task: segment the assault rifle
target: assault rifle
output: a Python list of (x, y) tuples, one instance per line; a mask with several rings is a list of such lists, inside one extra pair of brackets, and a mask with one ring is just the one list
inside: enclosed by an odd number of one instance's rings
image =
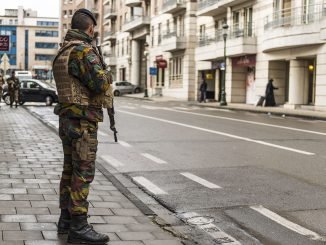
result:
[[(117, 135), (118, 132), (115, 127), (115, 116), (114, 118), (115, 112), (113, 103), (113, 99), (112, 101), (112, 108), (107, 108), (107, 112), (109, 117), (110, 123), (110, 128), (113, 132), (114, 134), (114, 138), (115, 142), (118, 142)], [(99, 40), (98, 33), (96, 33), (94, 38), (96, 38), (96, 47), (101, 59), (101, 61), (104, 65), (106, 69), (107, 66), (104, 61), (102, 52)]]

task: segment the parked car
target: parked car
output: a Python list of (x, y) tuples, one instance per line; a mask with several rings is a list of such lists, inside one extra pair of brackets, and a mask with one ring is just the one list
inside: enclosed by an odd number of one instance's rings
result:
[(139, 86), (129, 83), (131, 82), (123, 81), (115, 81), (117, 82), (113, 82), (112, 87), (113, 85), (113, 92), (114, 96), (120, 96), (121, 94), (130, 93), (138, 93), (142, 90), (141, 89)]
[[(45, 102), (47, 106), (51, 106), (54, 102), (58, 102), (58, 98), (55, 86), (51, 84), (37, 80), (33, 79), (27, 79), (20, 81), (20, 102), (18, 102), (22, 105), (26, 102)], [(9, 97), (7, 85), (5, 85), (3, 91), (3, 99), (7, 105), (10, 105), (10, 97)]]

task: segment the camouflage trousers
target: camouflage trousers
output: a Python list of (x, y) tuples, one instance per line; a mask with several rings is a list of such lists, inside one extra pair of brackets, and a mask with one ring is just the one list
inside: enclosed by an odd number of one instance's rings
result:
[(89, 193), (90, 183), (93, 181), (95, 173), (95, 161), (98, 141), (97, 140), (97, 132), (98, 126), (96, 122), (90, 122), (85, 120), (71, 119), (60, 117), (59, 120), (59, 135), (62, 141), (64, 156), (64, 162), (62, 175), (60, 183), (60, 209), (69, 209), (71, 214), (76, 215), (87, 214), (89, 205), (87, 198)]

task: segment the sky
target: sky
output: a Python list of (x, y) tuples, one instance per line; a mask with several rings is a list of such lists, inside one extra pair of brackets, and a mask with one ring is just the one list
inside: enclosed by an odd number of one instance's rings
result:
[(59, 4), (60, 0), (0, 0), (1, 4), (0, 5), (0, 15), (4, 15), (4, 9), (11, 8), (15, 9), (19, 6), (23, 6), (25, 10), (26, 9), (30, 8), (34, 10), (37, 10), (39, 18), (40, 17), (59, 17)]

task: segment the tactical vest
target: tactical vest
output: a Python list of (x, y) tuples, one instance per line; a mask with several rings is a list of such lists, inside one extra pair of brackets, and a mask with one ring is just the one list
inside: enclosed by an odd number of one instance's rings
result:
[(80, 81), (69, 74), (69, 58), (71, 53), (75, 47), (79, 45), (83, 45), (87, 47), (93, 47), (89, 44), (79, 41), (73, 41), (62, 47), (55, 59), (53, 63), (53, 73), (56, 84), (58, 96), (58, 101), (61, 103), (65, 103), (81, 105), (85, 106), (102, 107), (103, 103), (102, 102), (101, 95), (92, 95), (89, 89), (83, 85)]

